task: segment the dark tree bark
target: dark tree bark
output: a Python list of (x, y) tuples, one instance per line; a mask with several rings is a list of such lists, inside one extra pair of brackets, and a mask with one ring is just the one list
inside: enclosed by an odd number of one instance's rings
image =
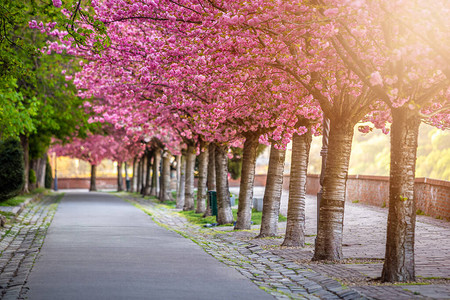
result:
[(339, 260), (343, 259), (342, 248), (343, 224), (345, 199), (346, 195), (346, 186), (352, 141), (354, 122), (337, 122), (331, 119), (330, 126), (329, 142), (328, 146), (331, 151), (328, 152), (323, 183), (323, 193), (320, 205), (320, 217), (318, 221), (318, 231), (315, 244), (315, 251), (313, 260)]
[(239, 201), (236, 224), (234, 228), (236, 230), (244, 230), (251, 229), (252, 202), (253, 200), (253, 189), (255, 174), (255, 165), (256, 163), (259, 133), (249, 132), (243, 135), (246, 138), (243, 149), (243, 156), (239, 195)]
[(145, 196), (145, 190), (147, 179), (146, 175), (147, 173), (146, 166), (147, 168), (147, 150), (143, 155), (141, 161), (141, 185), (139, 189), (141, 195)]
[(123, 185), (122, 168), (122, 162), (117, 162), (117, 191), (120, 192), (124, 190)]
[(414, 191), (415, 168), (420, 120), (409, 108), (397, 108), (391, 110), (393, 120), (391, 128), (391, 152), (390, 175), (389, 198), (389, 209), (387, 229), (387, 235), (385, 259), (382, 274), (382, 280), (391, 282), (415, 281), (414, 243), (415, 237), (416, 209)]
[[(153, 192), (154, 187), (153, 184), (153, 179), (151, 175), (152, 165), (152, 158), (154, 151), (151, 151), (147, 150), (146, 153), (145, 163), (145, 167), (144, 180), (145, 178), (144, 185), (144, 191), (143, 195), (146, 196), (150, 196), (148, 195), (156, 196)], [(153, 161), (153, 165), (154, 163), (156, 161)]]
[(278, 232), (278, 222), (281, 198), (283, 186), (283, 178), (286, 149), (276, 149), (272, 143), (271, 147), (269, 161), (268, 172), (263, 202), (263, 208), (260, 233), (257, 238), (272, 236), (277, 236)]
[[(159, 189), (160, 185), (160, 181), (159, 172), (161, 161), (161, 150), (158, 148), (152, 152), (151, 156), (148, 157), (149, 161), (150, 161), (152, 155), (153, 157), (152, 173), (151, 180), (151, 188), (150, 195), (154, 196), (158, 196)], [(149, 169), (150, 171), (150, 165), (149, 167), (148, 165)]]
[(186, 156), (182, 155), (180, 161), (181, 159), (180, 170), (180, 174), (179, 185), (178, 190), (179, 194), (177, 194), (176, 204), (176, 208), (178, 209), (182, 209), (184, 207), (185, 197), (186, 172)]
[(294, 134), (293, 138), (292, 147), (291, 165), (289, 189), (289, 196), (287, 216), (286, 234), (282, 246), (299, 247), (304, 247), (305, 243), (305, 208), (306, 188), (307, 172), (310, 148), (312, 139), (311, 131), (309, 127), (307, 132), (302, 135)]
[(90, 186), (89, 191), (97, 191), (96, 182), (96, 165), (91, 165), (91, 171), (90, 182)]
[(125, 180), (125, 184), (126, 184), (124, 189), (128, 192), (130, 191), (128, 185), (126, 183), (128, 182), (129, 184), (130, 177), (129, 179), (128, 170), (128, 164), (125, 160), (124, 164)]
[(130, 192), (132, 192), (132, 193), (136, 191), (135, 185), (136, 183), (136, 177), (137, 171), (136, 167), (137, 163), (137, 157), (136, 155), (133, 159), (132, 170), (132, 176), (130, 182), (130, 188), (131, 188)]
[(224, 146), (215, 145), (215, 158), (216, 180), (217, 202), (218, 210), (217, 221), (219, 225), (232, 223), (234, 221), (231, 207), (230, 196), (228, 182), (228, 161), (227, 152), (228, 148)]
[[(208, 191), (215, 191), (216, 189), (215, 165), (215, 144), (211, 143), (208, 147), (208, 160), (207, 181), (207, 187)], [(206, 209), (204, 216), (204, 217), (213, 215), (212, 214), (210, 201), (208, 196), (207, 198), (207, 202)]]
[(195, 158), (196, 158), (194, 145), (188, 145), (188, 148), (186, 152), (186, 169), (185, 174), (186, 178), (185, 189), (185, 200), (183, 210), (186, 211), (194, 210), (194, 176)]
[(170, 162), (171, 156), (169, 152), (165, 151), (163, 155), (162, 162), (162, 175), (161, 177), (162, 181), (162, 185), (160, 201), (164, 202), (165, 201), (169, 201), (173, 200), (173, 198), (171, 194), (170, 185)]
[(137, 172), (136, 189), (135, 193), (139, 193), (141, 192), (142, 182), (142, 158), (143, 157), (139, 158), (137, 168)]
[(25, 180), (24, 185), (22, 189), (22, 193), (29, 193), (29, 172), (30, 168), (29, 149), (29, 140), (28, 136), (22, 135), (21, 134), (20, 138), (23, 149), (24, 155), (24, 173)]
[(199, 163), (199, 174), (197, 192), (197, 202), (196, 213), (206, 213), (206, 184), (208, 165), (208, 148), (202, 141), (201, 146), (201, 151), (202, 151), (198, 157)]

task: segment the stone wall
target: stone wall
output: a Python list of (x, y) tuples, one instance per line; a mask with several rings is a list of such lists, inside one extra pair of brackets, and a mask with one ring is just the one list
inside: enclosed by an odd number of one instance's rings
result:
[[(415, 193), (417, 209), (430, 216), (450, 220), (450, 181), (445, 181), (426, 178), (416, 178), (415, 185)], [(382, 207), (389, 206), (388, 200), (389, 196), (389, 176), (383, 176), (355, 175), (349, 175), (347, 182), (347, 194), (346, 201), (352, 202), (356, 201), (367, 204)], [(306, 191), (307, 189), (307, 194), (316, 195), (320, 189), (319, 176), (315, 174), (308, 175)], [(255, 175), (255, 186), (265, 186), (266, 179), (266, 175)], [(288, 190), (289, 184), (289, 175), (285, 175), (283, 185), (284, 189)], [(230, 180), (230, 186), (239, 186), (239, 180)]]

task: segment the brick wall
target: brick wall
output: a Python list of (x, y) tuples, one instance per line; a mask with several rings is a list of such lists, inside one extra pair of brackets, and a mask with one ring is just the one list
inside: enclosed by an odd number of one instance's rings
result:
[[(90, 183), (90, 178), (58, 178), (58, 189), (89, 189)], [(96, 185), (98, 190), (105, 189), (117, 189), (117, 178), (113, 178), (97, 177), (96, 180)]]

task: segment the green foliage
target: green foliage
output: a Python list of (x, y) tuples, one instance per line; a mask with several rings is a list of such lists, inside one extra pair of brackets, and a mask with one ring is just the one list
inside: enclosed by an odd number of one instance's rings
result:
[(16, 78), (10, 77), (0, 77), (0, 137), (7, 138), (34, 131), (35, 127), (33, 123), (32, 117), (36, 115), (37, 113), (38, 104), (36, 98), (32, 98), (27, 101), (24, 98), (21, 92), (17, 90), (18, 87)]
[(35, 184), (37, 179), (36, 177), (36, 173), (35, 170), (31, 169), (29, 171), (29, 181), (31, 184)]
[(242, 148), (232, 147), (231, 149), (231, 153), (234, 154), (232, 158), (228, 160), (228, 170), (231, 176), (231, 178), (235, 180), (240, 178), (241, 174), (242, 164), (243, 149)]
[[(416, 177), (424, 177), (445, 180), (450, 180), (450, 140), (450, 131), (444, 131), (426, 124), (421, 124), (419, 132), (416, 167)], [(349, 174), (389, 176), (390, 154), (390, 135), (385, 135), (380, 130), (375, 130), (367, 134), (360, 133), (359, 131), (355, 130), (352, 147), (352, 151), (349, 168)], [(321, 158), (320, 154), (321, 146), (321, 136), (319, 137), (313, 137), (310, 154), (308, 173), (313, 174), (320, 174)]]
[(384, 176), (389, 175), (390, 161), (390, 148), (389, 135), (385, 135), (381, 131), (377, 130), (367, 134), (363, 134), (355, 129), (349, 169), (349, 174), (373, 175)]
[(17, 139), (10, 138), (4, 141), (0, 141), (0, 201), (4, 201), (19, 194), (25, 182), (24, 171), (23, 149), (20, 143)]
[[(67, 55), (54, 53), (50, 55), (42, 53), (41, 49), (46, 46), (49, 40), (54, 38), (42, 33), (38, 30), (29, 28), (29, 22), (33, 20), (46, 24), (55, 21), (62, 30), (67, 30), (70, 36), (76, 37), (77, 42), (82, 43), (91, 32), (85, 29), (77, 31), (76, 20), (81, 16), (86, 20), (92, 21), (95, 31), (99, 35), (97, 49), (102, 49), (102, 45), (107, 42), (105, 27), (101, 22), (92, 20), (92, 11), (81, 11), (77, 5), (80, 1), (76, 0), (63, 1), (64, 6), (73, 12), (73, 18), (69, 20), (61, 13), (61, 8), (55, 8), (51, 1), (40, 2), (21, 0), (3, 0), (0, 4), (0, 138), (14, 137), (20, 135), (30, 136), (30, 154), (31, 158), (41, 157), (46, 151), (52, 137), (63, 139), (76, 133), (82, 135), (91, 126), (87, 126), (88, 115), (80, 108), (83, 100), (76, 96), (77, 90), (71, 82), (66, 80), (66, 75), (70, 75), (77, 71), (79, 67), (78, 61)], [(87, 5), (89, 1), (83, 1)]]
[(446, 180), (450, 180), (450, 156), (450, 131), (443, 131), (428, 125), (421, 125), (418, 144), (416, 172), (416, 177), (425, 177)]
[(47, 160), (46, 164), (45, 181), (45, 187), (46, 189), (50, 189), (52, 186), (53, 181), (52, 172), (51, 166), (48, 160)]

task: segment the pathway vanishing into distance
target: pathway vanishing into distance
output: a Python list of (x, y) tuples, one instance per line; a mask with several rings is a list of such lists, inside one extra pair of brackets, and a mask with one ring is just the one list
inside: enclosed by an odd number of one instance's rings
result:
[(32, 300), (47, 299), (274, 299), (234, 269), (226, 266), (212, 257), (194, 242), (155, 224), (148, 215), (130, 204), (112, 195), (97, 193), (76, 193), (72, 192), (65, 195), (60, 204), (45, 238), (44, 245), (28, 278), (26, 298)]

